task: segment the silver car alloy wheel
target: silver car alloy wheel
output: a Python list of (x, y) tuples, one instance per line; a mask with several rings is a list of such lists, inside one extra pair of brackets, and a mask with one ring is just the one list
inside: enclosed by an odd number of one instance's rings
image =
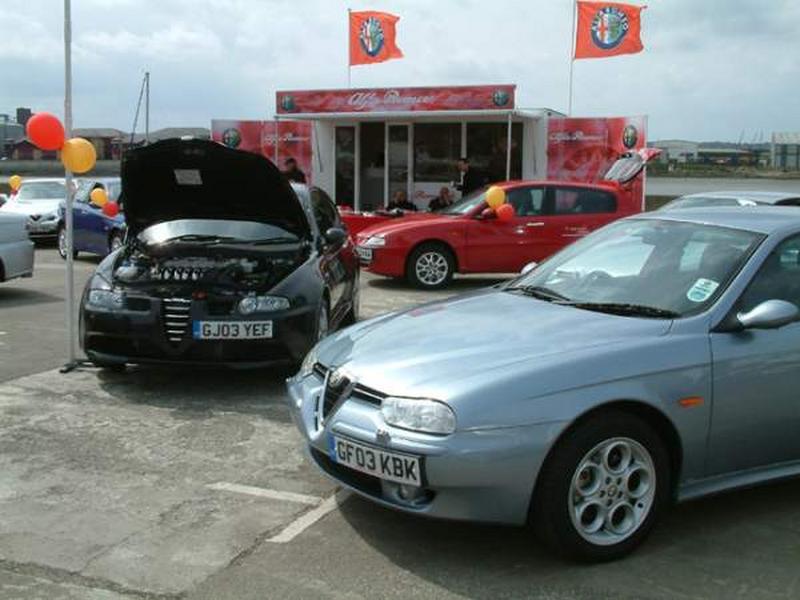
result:
[(59, 253), (63, 257), (67, 257), (67, 238), (66, 229), (62, 227), (58, 232), (58, 241), (57, 239)]
[(117, 250), (122, 247), (123, 243), (121, 237), (116, 234), (112, 236), (110, 244), (110, 251), (113, 252)]
[(648, 450), (633, 439), (621, 437), (606, 440), (598, 444), (583, 457), (572, 477), (568, 499), (570, 516), (574, 527), (580, 536), (592, 544), (602, 546), (614, 545), (625, 540), (637, 531), (650, 513), (654, 502), (657, 482), (654, 462)]
[(449, 265), (445, 256), (438, 252), (430, 251), (420, 255), (415, 264), (415, 272), (418, 280), (426, 285), (433, 286), (441, 284), (446, 279), (449, 269)]

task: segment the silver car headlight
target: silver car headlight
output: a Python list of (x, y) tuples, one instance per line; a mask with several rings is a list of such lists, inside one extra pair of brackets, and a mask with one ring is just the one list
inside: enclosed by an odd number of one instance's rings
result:
[(381, 407), (381, 412), (386, 423), (393, 426), (414, 431), (437, 434), (452, 434), (456, 428), (456, 419), (455, 414), (449, 406), (439, 401), (427, 399), (389, 397), (383, 400)]
[(55, 220), (59, 218), (59, 214), (58, 211), (52, 211), (52, 212), (44, 214), (40, 217), (41, 222), (42, 221), (50, 221)]
[(310, 376), (313, 372), (314, 367), (318, 360), (317, 347), (315, 346), (305, 357), (301, 364), (300, 369), (298, 373), (298, 377), (303, 378)]
[(383, 235), (374, 235), (367, 238), (363, 243), (359, 244), (364, 247), (374, 248), (375, 247), (382, 247), (386, 245), (386, 241)]
[(112, 310), (121, 308), (124, 303), (124, 295), (121, 293), (116, 291), (104, 289), (90, 289), (87, 300), (87, 304), (93, 307)]
[(239, 312), (244, 315), (248, 315), (260, 312), (269, 312), (290, 309), (290, 303), (288, 299), (284, 297), (274, 296), (247, 296), (240, 301), (238, 307)]

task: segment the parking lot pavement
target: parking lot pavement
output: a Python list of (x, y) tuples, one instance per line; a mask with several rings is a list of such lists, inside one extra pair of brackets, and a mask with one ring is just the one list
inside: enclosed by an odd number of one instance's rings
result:
[[(0, 387), (0, 598), (137, 599), (308, 598), (541, 598), (564, 599), (625, 598), (800, 598), (800, 481), (729, 494), (676, 508), (637, 554), (614, 564), (587, 566), (568, 565), (544, 553), (527, 530), (430, 521), (395, 513), (340, 491), (306, 462), (301, 442), (283, 403), (284, 370), (222, 371), (129, 368), (124, 374), (84, 369), (63, 376), (51, 368), (62, 363), (63, 342), (49, 327), (63, 311), (59, 294), (63, 273), (50, 250), (43, 250), (35, 279), (16, 283), (14, 295), (49, 296), (37, 312), (19, 302), (4, 305), (0, 285), (0, 320), (10, 347), (3, 356), (36, 356), (36, 365), (17, 360), (5, 369)], [(433, 294), (408, 289), (401, 283), (365, 276), (361, 284), (364, 316), (487, 285), (492, 279), (461, 278), (451, 290)], [(85, 280), (93, 264), (84, 260), (77, 267)], [(25, 336), (26, 328), (39, 323), (47, 331)]]

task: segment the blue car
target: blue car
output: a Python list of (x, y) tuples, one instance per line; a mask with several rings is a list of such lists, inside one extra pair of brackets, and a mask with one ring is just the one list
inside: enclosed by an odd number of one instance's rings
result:
[[(106, 216), (100, 207), (91, 203), (90, 195), (93, 190), (99, 187), (105, 188), (109, 201), (118, 202), (121, 190), (120, 177), (103, 178), (83, 179), (79, 182), (73, 205), (73, 257), (77, 256), (79, 251), (104, 256), (122, 246), (126, 229), (125, 220), (121, 211), (114, 217)], [(66, 227), (64, 217), (65, 210), (63, 203), (60, 207), (60, 221), (57, 234), (59, 255), (63, 258), (67, 258)]]

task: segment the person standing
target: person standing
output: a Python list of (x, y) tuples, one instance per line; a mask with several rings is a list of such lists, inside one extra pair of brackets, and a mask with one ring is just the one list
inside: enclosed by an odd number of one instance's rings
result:
[(462, 157), (457, 162), (457, 167), (461, 175), (461, 182), (454, 187), (460, 191), (463, 198), (486, 184), (485, 177), (470, 166), (470, 160), (466, 157)]
[(284, 162), (284, 169), (283, 173), (289, 181), (304, 184), (306, 183), (306, 177), (303, 171), (299, 168), (296, 159), (289, 157)]

